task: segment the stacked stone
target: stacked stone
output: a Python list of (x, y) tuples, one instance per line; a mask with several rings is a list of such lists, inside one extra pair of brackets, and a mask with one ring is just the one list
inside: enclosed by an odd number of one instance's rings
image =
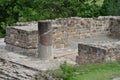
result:
[[(107, 32), (107, 29), (108, 25), (106, 28), (107, 21), (108, 23), (109, 18), (86, 18), (74, 17), (70, 17), (72, 18), (67, 18), (61, 19), (63, 18), (56, 19), (54, 20), (54, 24), (59, 25), (61, 26), (59, 27), (58, 27), (54, 30), (54, 34), (53, 43), (55, 44), (56, 48), (61, 48), (62, 46), (67, 47), (69, 47), (71, 44), (71, 42), (80, 42), (78, 41), (81, 39), (89, 38), (92, 34), (93, 35)], [(73, 44), (75, 43), (72, 44), (75, 45), (78, 43)], [(64, 36), (67, 35), (67, 37)]]
[(119, 56), (120, 58), (120, 48), (118, 48), (118, 44), (117, 44), (114, 42), (104, 42), (106, 43), (103, 42), (101, 43), (89, 43), (91, 44), (82, 43), (78, 44), (78, 56), (76, 57), (76, 61), (78, 64), (91, 63), (101, 62), (108, 61), (116, 61)]
[(18, 22), (13, 25), (15, 26), (38, 26), (38, 23), (35, 21), (31, 21), (33, 22)]
[[(102, 34), (100, 33), (104, 34), (102, 33), (106, 34), (107, 32), (107, 35), (109, 31), (108, 27), (109, 27), (108, 23), (109, 25), (109, 20), (111, 17), (115, 17), (113, 16), (107, 16), (103, 17), (104, 16), (97, 18), (84, 18), (78, 17), (64, 18), (60, 18), (53, 20), (52, 19), (53, 26), (55, 26), (57, 27), (54, 27), (53, 32), (53, 43), (55, 48), (66, 48), (70, 46), (71, 44), (71, 42), (75, 42), (79, 42), (80, 39), (84, 39), (89, 38), (91, 35)], [(76, 44), (78, 43), (74, 43)]]
[(38, 72), (31, 69), (29, 69), (21, 65), (16, 64), (3, 59), (0, 59), (0, 80), (36, 80), (36, 76)]
[(109, 24), (110, 36), (112, 36), (114, 38), (120, 39), (120, 18), (119, 17), (117, 18), (110, 18), (110, 26)]
[[(72, 45), (71, 44), (76, 46), (77, 49), (77, 45), (79, 41), (79, 40), (88, 38), (92, 35), (94, 35), (104, 33), (108, 33), (110, 29), (108, 29), (109, 25), (109, 19), (113, 17), (113, 18), (117, 18), (113, 16), (108, 17), (110, 16), (103, 17), (102, 15), (102, 17), (94, 18), (86, 18), (76, 17), (64, 18), (60, 18), (53, 20), (47, 20), (45, 21), (50, 21), (52, 24), (53, 31), (52, 32), (52, 36), (53, 40), (52, 41), (54, 48), (67, 48)], [(22, 23), (24, 22), (19, 22), (15, 24), (14, 27), (8, 27), (6, 30), (6, 36), (5, 41), (8, 45), (9, 47), (12, 46), (15, 48), (10, 47), (12, 51), (17, 50), (17, 51), (21, 51), (23, 50), (20, 50), (24, 48), (24, 52), (28, 49), (29, 49), (31, 53), (33, 49), (33, 52), (38, 46), (37, 47), (38, 41), (38, 32), (37, 28), (38, 24), (37, 22), (28, 22)], [(115, 34), (115, 36), (119, 37), (119, 27), (116, 28), (112, 27), (113, 28), (111, 33), (115, 33), (110, 35), (113, 35)]]
[(7, 27), (6, 30), (6, 34), (5, 41), (7, 45), (6, 44), (6, 49), (12, 51), (21, 53), (25, 54), (26, 52), (26, 55), (34, 55), (30, 53), (35, 53), (36, 49), (38, 46), (38, 35), (37, 26), (13, 26), (11, 27)]

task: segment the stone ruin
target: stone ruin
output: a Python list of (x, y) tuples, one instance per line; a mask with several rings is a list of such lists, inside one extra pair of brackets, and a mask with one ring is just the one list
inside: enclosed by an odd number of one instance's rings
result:
[[(60, 65), (62, 63), (65, 61), (69, 64), (75, 65), (76, 63), (80, 64), (98, 62), (109, 61), (113, 61), (120, 60), (120, 16), (101, 16), (97, 18), (84, 18), (78, 17), (64, 18), (60, 18), (52, 20), (46, 20), (35, 22), (20, 22), (16, 23), (12, 26), (6, 28), (6, 34), (5, 39), (0, 39), (0, 80), (39, 80), (37, 77), (39, 71), (41, 76), (46, 78), (49, 80), (58, 80), (60, 79), (52, 78), (48, 74), (44, 74), (44, 71), (53, 69), (57, 69)], [(18, 54), (15, 53), (20, 53)]]
[(101, 35), (101, 33), (96, 35), (91, 36), (90, 38), (86, 39), (85, 40), (80, 42), (78, 45), (78, 56), (76, 58), (76, 62), (80, 64), (89, 63), (102, 62), (106, 61), (104, 62), (109, 61), (120, 61), (120, 17), (113, 17), (115, 18), (110, 18), (109, 20), (109, 24), (107, 28), (107, 32), (106, 34), (102, 33)]
[[(59, 49), (78, 49), (78, 55), (76, 58), (76, 62), (80, 64), (85, 63), (107, 61), (113, 61), (119, 58), (120, 50), (120, 16), (101, 16), (97, 18), (83, 18), (79, 17), (63, 18), (57, 18), (59, 19), (40, 21), (41, 22), (49, 22), (49, 24), (46, 24), (46, 26), (51, 26), (51, 27), (50, 31), (49, 28), (47, 31), (42, 28), (40, 28), (39, 31), (41, 32), (38, 32), (38, 22), (19, 22), (10, 27), (7, 27), (6, 32), (5, 43), (6, 41), (6, 49), (11, 51), (19, 53), (30, 56), (34, 56), (34, 57), (38, 56), (40, 57), (38, 53), (39, 52), (44, 49), (43, 53), (46, 53), (45, 50), (51, 50), (53, 45), (53, 48), (54, 50)], [(37, 35), (42, 33), (42, 30), (41, 29), (47, 33), (44, 33), (49, 35), (39, 39), (39, 37), (41, 36)], [(50, 49), (48, 49), (49, 47), (45, 49), (44, 47), (45, 46), (47, 45), (47, 47), (49, 43), (51, 45)], [(40, 45), (38, 48), (38, 43), (44, 44), (44, 46), (42, 48)], [(50, 42), (46, 40), (50, 38), (49, 36), (53, 37), (52, 38), (51, 42)], [(41, 26), (45, 26), (45, 24), (44, 25)], [(48, 34), (50, 33), (51, 35)], [(48, 44), (45, 43), (47, 42)], [(41, 55), (44, 56), (46, 55)]]

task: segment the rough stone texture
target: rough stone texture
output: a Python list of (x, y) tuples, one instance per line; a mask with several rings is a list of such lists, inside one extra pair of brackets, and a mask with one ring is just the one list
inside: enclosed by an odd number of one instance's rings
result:
[(52, 23), (55, 24), (56, 24), (60, 26), (61, 27), (57, 27), (52, 31), (54, 32), (53, 37), (53, 43), (55, 48), (64, 48), (68, 47), (73, 48), (77, 48), (77, 44), (79, 44), (75, 42), (77, 42), (81, 39), (84, 39), (91, 36), (92, 35), (96, 34), (97, 33), (106, 33), (107, 31), (107, 27), (109, 26), (107, 26), (109, 21), (109, 17), (95, 18), (85, 18), (75, 17), (71, 17), (73, 18), (57, 19)]
[[(50, 21), (52, 25), (52, 40), (53, 48), (57, 49), (68, 48), (76, 49), (78, 48), (78, 44), (80, 41), (81, 40), (85, 40), (86, 38), (90, 38), (90, 36), (98, 34), (107, 34), (111, 36), (115, 36), (119, 38), (119, 26), (113, 27), (111, 26), (118, 25), (119, 25), (119, 19), (118, 21), (119, 16), (101, 16), (97, 18), (84, 18), (78, 17), (64, 18), (60, 18), (53, 20), (47, 20), (45, 21)], [(21, 22), (17, 23), (16, 23), (14, 27), (9, 27), (7, 28), (6, 33), (7, 34), (5, 40), (6, 43), (15, 46), (12, 48), (18, 47), (23, 48), (23, 51), (21, 48), (21, 53), (27, 53), (24, 49), (25, 48), (31, 51), (32, 49), (33, 51), (31, 52), (36, 52), (36, 50), (38, 47), (38, 33), (37, 26), (38, 26), (37, 22), (28, 22), (24, 23)], [(11, 50), (11, 47), (13, 46), (8, 46), (7, 49), (12, 51), (14, 51), (14, 49)], [(31, 53), (34, 54), (36, 55), (36, 53)], [(113, 20), (116, 19), (118, 20)], [(108, 26), (110, 25), (111, 27)], [(112, 24), (113, 23), (115, 24)], [(17, 26), (19, 27), (16, 27)], [(25, 26), (27, 27), (24, 27)], [(112, 33), (114, 34), (111, 34)]]
[(38, 38), (37, 40), (38, 35), (37, 28), (36, 26), (16, 26), (12, 27), (7, 27), (6, 32), (5, 42), (8, 44), (15, 45), (13, 46), (17, 46), (27, 49), (33, 49), (37, 48), (38, 45), (37, 44), (38, 40), (37, 42)]
[(6, 44), (5, 49), (6, 47), (6, 50), (12, 51), (16, 53), (18, 53), (29, 56), (36, 57), (38, 56), (37, 51), (39, 49), (33, 49), (35, 48), (31, 49), (28, 49), (16, 46), (10, 44)]
[(100, 43), (99, 41), (98, 43), (94, 43), (86, 44), (85, 43), (81, 44), (78, 45), (78, 52), (79, 56), (77, 56), (77, 63), (81, 64), (84, 63), (91, 63), (96, 62), (111, 61), (116, 61), (116, 59), (120, 58), (120, 51), (118, 47), (116, 46), (118, 46), (118, 42), (102, 42)]
[[(55, 48), (61, 48), (68, 47), (69, 43), (69, 39), (76, 39), (74, 40), (82, 39), (86, 37), (88, 37), (92, 34), (97, 33), (95, 32), (102, 33), (106, 32), (107, 28), (108, 20), (109, 22), (109, 17), (92, 18), (84, 18), (76, 17), (72, 17), (70, 18), (61, 18), (53, 20), (48, 20), (51, 21), (53, 29), (52, 33), (53, 35), (53, 43)], [(30, 22), (32, 23), (28, 22), (24, 23), (20, 22), (22, 23), (18, 22), (20, 23), (16, 23), (15, 26), (11, 27), (8, 27), (6, 31), (6, 41), (5, 39), (6, 43), (7, 43), (15, 45), (22, 47), (28, 48), (32, 47), (30, 48), (35, 48), (36, 46), (35, 44), (34, 47), (32, 43), (36, 44), (37, 42), (38, 44), (37, 39), (37, 26), (36, 22)], [(24, 45), (17, 43), (19, 44), (15, 44), (16, 41), (12, 40), (11, 39), (11, 38), (14, 39), (20, 40), (25, 42), (27, 41), (31, 41), (32, 46)], [(11, 42), (8, 41), (11, 40)], [(10, 40), (7, 40), (8, 39)]]
[[(8, 52), (10, 51), (5, 50), (5, 46), (6, 44), (4, 43), (4, 39), (0, 39), (0, 80), (42, 80), (37, 78), (39, 77), (37, 77), (39, 71), (42, 76), (40, 77), (44, 77), (46, 80), (50, 80), (51, 78), (51, 77), (47, 75), (49, 74), (44, 74), (44, 71), (49, 70), (58, 69), (60, 64), (64, 63), (65, 60), (68, 64), (74, 65), (76, 64), (75, 60), (77, 53), (77, 51), (70, 49), (71, 50), (66, 49), (54, 50), (54, 55), (55, 59), (47, 60), (41, 60), (37, 58), (30, 57), (23, 55), (17, 54), (13, 52)], [(61, 80), (63, 79), (53, 78), (51, 79), (54, 80)]]
[[(103, 34), (99, 33), (99, 36), (97, 33), (96, 37), (95, 35), (90, 38), (87, 39), (87, 38), (81, 43), (79, 43), (78, 48), (78, 56), (76, 58), (76, 62), (80, 64), (87, 63), (97, 62), (110, 61), (114, 61), (118, 60), (119, 62), (120, 58), (120, 40), (119, 42), (120, 38), (120, 18), (118, 17), (114, 18), (110, 18), (109, 23), (108, 30), (109, 32), (105, 34)], [(99, 37), (102, 35), (104, 35), (104, 37)], [(96, 38), (97, 35), (98, 37)]]
[(27, 55), (32, 55), (33, 57), (33, 53), (35, 57), (37, 46), (38, 48), (38, 35), (37, 26), (14, 26), (12, 27), (7, 27), (6, 30), (5, 43), (6, 41), (6, 49), (10, 51), (21, 53)]
[[(52, 43), (55, 49), (54, 54), (55, 52), (54, 57), (56, 59), (46, 60), (41, 60), (21, 55), (10, 52), (5, 50), (5, 45), (4, 43), (0, 41), (0, 66), (1, 64), (0, 72), (3, 74), (0, 74), (0, 79), (3, 80), (29, 80), (33, 78), (35, 73), (36, 75), (36, 71), (42, 70), (42, 71), (50, 69), (57, 69), (62, 62), (66, 61), (70, 64), (76, 65), (74, 64), (79, 63), (79, 64), (97, 62), (107, 61), (111, 61), (120, 60), (120, 45), (119, 36), (120, 38), (119, 31), (120, 33), (119, 26), (119, 22), (120, 24), (119, 18), (112, 16), (113, 17), (106, 16), (108, 17), (90, 18), (84, 18), (76, 17), (60, 19), (50, 20), (48, 21), (51, 21), (53, 30), (52, 31), (52, 39), (53, 37)], [(28, 55), (37, 56), (36, 51), (38, 47), (38, 33), (36, 21), (31, 23), (27, 22), (28, 23), (17, 23), (12, 27), (8, 27), (6, 30), (6, 35), (5, 39), (6, 45), (6, 49), (20, 53), (22, 53)], [(63, 49), (68, 48), (76, 49), (78, 48), (78, 54), (77, 58), (76, 56), (76, 52), (72, 50), (68, 51), (67, 51)], [(73, 53), (71, 54), (64, 54), (66, 53)], [(26, 75), (30, 75), (30, 73), (32, 77)], [(79, 42), (79, 46), (77, 47), (77, 46)], [(75, 61), (75, 57), (76, 57), (76, 62)], [(58, 49), (58, 51), (55, 50)]]
[[(35, 71), (27, 67), (20, 65), (13, 61), (10, 61), (11, 58), (10, 57), (10, 56), (9, 57), (7, 53), (11, 53), (5, 50), (6, 43), (5, 45), (4, 40), (5, 39), (0, 39), (0, 80), (35, 80), (37, 71)], [(7, 57), (8, 58), (10, 58), (8, 59), (3, 58), (3, 55)], [(16, 56), (16, 60), (18, 60), (18, 57)], [(14, 55), (8, 54), (10, 55), (15, 57)]]
[(110, 18), (110, 26), (109, 24), (110, 35), (111, 37), (120, 39), (120, 17), (116, 17), (118, 18)]
[(51, 46), (52, 44), (52, 33), (51, 35), (52, 31), (52, 26), (50, 21), (40, 21), (42, 22), (38, 22), (38, 30), (39, 36), (39, 40), (38, 40), (41, 45), (47, 46)]
[(3, 59), (0, 59), (0, 80), (35, 80), (35, 75), (37, 72), (38, 71), (34, 71), (30, 69), (24, 67), (16, 64), (14, 63), (12, 63)]

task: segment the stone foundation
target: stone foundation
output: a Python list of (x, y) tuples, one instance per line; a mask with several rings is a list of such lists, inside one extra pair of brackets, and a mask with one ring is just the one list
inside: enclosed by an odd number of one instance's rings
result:
[(36, 57), (38, 56), (37, 51), (39, 49), (28, 49), (16, 46), (10, 44), (6, 44), (5, 50), (6, 49), (13, 52), (18, 53), (29, 56)]
[[(119, 21), (120, 20), (114, 20), (119, 18), (119, 16), (101, 16), (97, 18), (84, 18), (78, 17), (64, 18), (60, 18), (52, 20), (45, 20), (51, 22), (52, 30), (52, 40), (53, 48), (56, 49), (62, 49), (67, 48), (76, 49), (78, 48), (78, 44), (81, 40), (85, 40), (90, 38), (92, 36), (99, 34), (106, 34), (110, 36), (110, 37), (112, 36), (119, 37), (119, 26), (116, 26), (114, 29), (114, 25), (119, 24)], [(5, 40), (6, 44), (12, 45), (15, 46), (22, 48), (21, 52), (23, 51), (23, 53), (27, 53), (25, 52), (24, 51), (24, 49), (28, 50), (32, 49), (31, 50), (35, 49), (35, 51), (38, 47), (38, 28), (37, 30), (38, 25), (37, 22), (18, 22), (12, 27), (8, 27), (6, 30), (6, 35)], [(112, 25), (110, 28), (109, 25)], [(12, 52), (14, 50), (13, 48)]]
[(9, 44), (23, 48), (28, 49), (35, 49), (39, 46), (37, 44), (38, 42), (38, 35), (37, 26), (16, 26), (12, 27), (7, 27), (6, 32), (5, 42), (8, 44)]
[(111, 18), (110, 19), (110, 23), (109, 28), (110, 32), (110, 36), (114, 38), (120, 39), (120, 18), (115, 18), (117, 19)]
[(11, 27), (7, 27), (6, 32), (5, 43), (6, 41), (6, 49), (10, 51), (12, 51), (18, 53), (19, 53), (30, 56), (35, 56), (36, 54), (36, 50), (38, 46), (38, 35), (37, 26), (13, 26)]
[[(120, 58), (120, 48), (118, 48), (118, 42), (103, 42), (99, 43), (94, 43), (88, 44), (82, 43), (84, 44), (80, 43), (82, 44), (78, 44), (78, 56), (76, 58), (77, 63), (81, 64), (88, 63), (103, 62), (111, 61), (115, 61)], [(120, 45), (120, 42), (119, 43)]]
[(76, 57), (76, 61), (78, 64), (91, 63), (99, 62), (108, 61), (120, 61), (120, 18), (110, 18), (109, 23), (108, 31), (110, 31), (106, 34), (107, 35), (103, 34), (105, 37), (101, 37), (100, 35), (103, 35), (101, 34), (98, 35), (98, 39), (95, 39), (96, 36), (94, 36), (91, 38), (86, 39), (81, 43), (78, 44), (78, 56)]

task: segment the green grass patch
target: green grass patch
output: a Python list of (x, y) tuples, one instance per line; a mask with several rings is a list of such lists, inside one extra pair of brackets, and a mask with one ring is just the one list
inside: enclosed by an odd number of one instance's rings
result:
[(120, 65), (117, 63), (112, 62), (106, 63), (89, 64), (88, 64), (76, 66), (74, 66), (68, 65), (66, 62), (60, 66), (60, 69), (52, 71), (47, 71), (47, 73), (48, 73), (54, 77), (63, 78), (63, 80), (111, 80), (116, 77), (120, 77)]

